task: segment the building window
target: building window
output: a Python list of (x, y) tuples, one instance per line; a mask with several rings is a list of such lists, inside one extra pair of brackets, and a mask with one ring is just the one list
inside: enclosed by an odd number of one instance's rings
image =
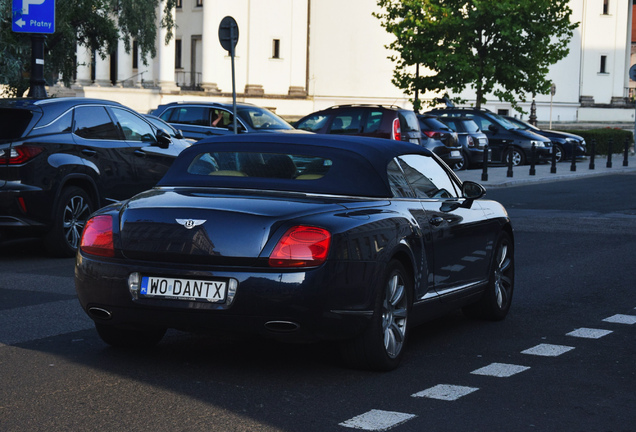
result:
[(279, 39), (275, 39), (273, 40), (272, 49), (272, 58), (277, 59), (281, 58), (280, 57), (280, 41)]
[(605, 55), (601, 55), (600, 60), (600, 73), (604, 74), (608, 73), (607, 70), (607, 56)]
[(196, 7), (202, 7), (203, 5), (203, 0), (196, 0)]
[(178, 9), (182, 9), (182, 0), (177, 0), (176, 3), (176, 8)]
[(132, 51), (132, 63), (133, 69), (138, 69), (138, 64), (139, 50), (138, 43), (135, 39), (133, 42)]
[(182, 68), (182, 40), (180, 39), (176, 39), (175, 42), (175, 68), (180, 69)]
[(604, 15), (608, 15), (609, 13), (609, 0), (603, 0), (603, 10), (602, 14)]

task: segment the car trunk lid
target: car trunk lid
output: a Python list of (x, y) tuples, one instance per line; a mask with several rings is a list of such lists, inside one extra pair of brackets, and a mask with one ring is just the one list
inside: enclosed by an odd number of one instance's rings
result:
[(342, 211), (344, 207), (336, 203), (328, 203), (296, 197), (291, 198), (279, 195), (269, 196), (261, 194), (213, 194), (204, 192), (165, 190), (156, 189), (134, 197), (122, 210), (120, 232), (122, 253), (128, 258), (151, 261), (164, 261), (203, 264), (250, 266), (255, 265), (270, 236), (282, 225), (291, 220), (310, 214), (333, 211)]

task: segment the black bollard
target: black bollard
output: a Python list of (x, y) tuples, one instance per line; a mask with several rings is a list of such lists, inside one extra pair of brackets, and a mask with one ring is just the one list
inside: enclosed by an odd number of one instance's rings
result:
[(531, 151), (531, 164), (529, 174), (530, 176), (536, 175), (536, 171), (535, 167), (536, 161), (536, 144), (532, 144)]
[(488, 181), (488, 145), (485, 145), (484, 148), (483, 153), (482, 170), (481, 181)]
[(557, 173), (556, 158), (556, 147), (554, 144), (552, 148), (551, 161), (551, 167), (550, 172), (554, 174)]
[(628, 161), (629, 143), (629, 139), (627, 138), (625, 139), (624, 148), (624, 153), (623, 166), (628, 166)]
[(611, 137), (608, 142), (608, 151), (606, 167), (608, 168), (612, 168), (612, 164), (613, 140)]
[(513, 162), (512, 153), (513, 152), (509, 151), (507, 153), (508, 160), (507, 161), (508, 166), (507, 173), (507, 177), (513, 177)]
[[(577, 171), (576, 170), (576, 145), (573, 145), (572, 148), (572, 157), (570, 170), (573, 172)], [(564, 151), (565, 153), (565, 150)]]
[(595, 152), (596, 140), (593, 138), (591, 141), (591, 151), (589, 167), (590, 170), (594, 170), (595, 168), (595, 160), (594, 162), (595, 156)]

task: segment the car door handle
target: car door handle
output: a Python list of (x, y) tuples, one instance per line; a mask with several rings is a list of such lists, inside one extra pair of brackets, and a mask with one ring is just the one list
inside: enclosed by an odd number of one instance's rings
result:
[(95, 150), (89, 149), (83, 149), (82, 148), (81, 153), (87, 156), (94, 156), (97, 152)]
[(437, 216), (430, 219), (429, 222), (431, 225), (438, 226), (442, 224), (444, 222), (444, 218)]

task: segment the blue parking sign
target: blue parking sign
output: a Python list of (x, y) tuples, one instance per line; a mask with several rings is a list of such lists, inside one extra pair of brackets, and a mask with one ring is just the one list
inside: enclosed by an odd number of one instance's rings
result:
[(49, 34), (55, 32), (55, 0), (13, 0), (12, 23), (12, 29), (15, 32), (30, 33), (45, 33)]

